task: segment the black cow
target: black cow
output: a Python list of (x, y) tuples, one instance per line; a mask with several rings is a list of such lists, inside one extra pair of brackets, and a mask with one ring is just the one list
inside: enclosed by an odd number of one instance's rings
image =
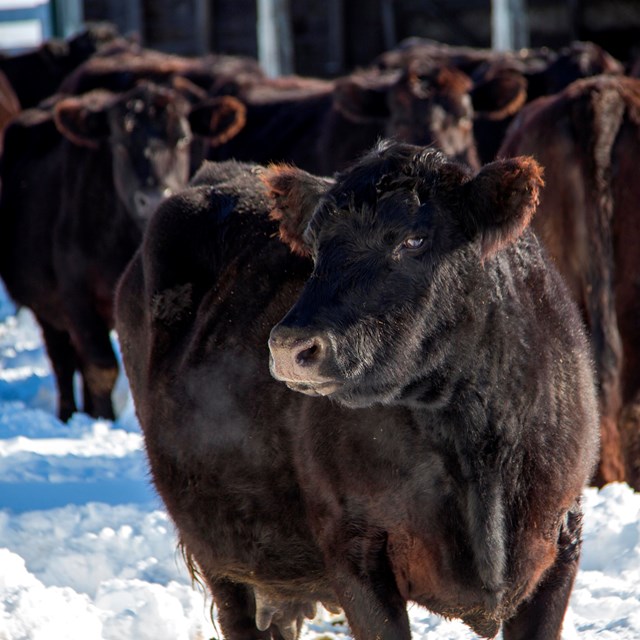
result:
[(113, 418), (110, 396), (118, 371), (108, 334), (112, 321), (112, 297), (115, 283), (141, 241), (146, 221), (160, 199), (184, 187), (188, 179), (190, 128), (188, 118), (190, 103), (176, 91), (145, 82), (123, 95), (100, 90), (77, 97), (54, 99), (37, 109), (24, 111), (7, 129), (0, 173), (3, 187), (0, 202), (0, 273), (13, 300), (32, 309), (41, 325), (58, 386), (59, 416), (65, 421), (76, 409), (73, 388), (74, 371), (80, 370), (84, 381), (84, 410), (93, 415)]
[[(405, 602), (414, 601), (445, 616), (461, 618), (482, 637), (495, 637), (502, 623), (505, 640), (558, 638), (580, 553), (580, 492), (591, 474), (597, 451), (597, 409), (590, 356), (578, 314), (558, 276), (527, 226), (536, 206), (541, 179), (537, 163), (525, 158), (496, 162), (474, 174), (435, 151), (398, 143), (379, 146), (332, 182), (293, 168), (206, 164), (188, 190), (164, 202), (151, 221), (142, 248), (120, 282), (117, 299), (117, 328), (155, 483), (174, 521), (192, 567), (199, 567), (218, 605), (222, 631), (228, 639), (294, 637), (315, 600), (342, 606), (357, 640), (410, 637)], [(268, 335), (273, 375), (299, 394), (268, 378)], [(263, 180), (277, 203), (270, 219)]]
[(298, 170), (274, 168), (265, 180), (273, 190), (285, 240), (314, 259), (314, 269), (297, 302), (270, 334), (271, 372), (293, 390), (335, 401), (322, 411), (303, 403), (296, 424), (294, 456), (311, 523), (339, 600), (357, 638), (408, 637), (405, 601), (415, 601), (442, 615), (461, 618), (482, 637), (493, 637), (504, 620), (503, 638), (558, 638), (580, 551), (580, 491), (590, 476), (597, 451), (598, 420), (591, 359), (578, 314), (561, 279), (527, 227), (537, 202), (542, 173), (533, 159), (521, 158), (486, 165), (476, 176), (435, 152), (405, 145), (380, 146), (330, 185)]

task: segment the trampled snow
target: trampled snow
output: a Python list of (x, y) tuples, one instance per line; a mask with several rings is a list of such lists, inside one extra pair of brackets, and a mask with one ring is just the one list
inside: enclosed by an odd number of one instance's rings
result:
[[(37, 325), (28, 310), (16, 310), (0, 287), (0, 640), (202, 640), (221, 636), (210, 620), (210, 601), (199, 586), (193, 586), (177, 547), (175, 530), (149, 482), (142, 441), (125, 378), (121, 377), (115, 400), (121, 417), (115, 422), (92, 419), (78, 412), (66, 426), (56, 419), (54, 384)], [(585, 521), (583, 557), (564, 627), (563, 640), (640, 640), (640, 495), (619, 483), (600, 490), (585, 490)], [(460, 622), (443, 620), (418, 606), (409, 607), (414, 639), (428, 640), (470, 640), (477, 637)], [(305, 623), (302, 640), (349, 638), (344, 617), (321, 610), (315, 620)]]

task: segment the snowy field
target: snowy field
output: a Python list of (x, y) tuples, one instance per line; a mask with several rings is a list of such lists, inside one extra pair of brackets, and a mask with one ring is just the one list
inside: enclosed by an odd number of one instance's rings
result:
[[(117, 422), (96, 421), (78, 413), (67, 426), (55, 419), (53, 382), (36, 323), (27, 310), (16, 312), (0, 285), (0, 640), (206, 640), (220, 635), (209, 620), (209, 602), (197, 587), (193, 588), (176, 547), (174, 529), (148, 481), (141, 437), (125, 380), (119, 380), (117, 402), (121, 417)], [(600, 492), (590, 489), (585, 492), (585, 540), (582, 563), (565, 623), (563, 639), (640, 640), (640, 496), (624, 485), (610, 485)], [(444, 621), (416, 606), (409, 608), (415, 640), (470, 640), (476, 636), (460, 623)], [(343, 618), (322, 611), (304, 626), (302, 640), (348, 638), (348, 631)]]

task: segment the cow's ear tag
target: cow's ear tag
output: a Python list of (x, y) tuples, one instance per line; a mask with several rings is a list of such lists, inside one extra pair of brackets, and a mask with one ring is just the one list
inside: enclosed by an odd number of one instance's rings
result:
[(55, 105), (53, 115), (54, 122), (59, 132), (76, 145), (96, 149), (99, 145), (100, 140), (108, 136), (109, 131), (106, 113), (102, 110), (92, 110), (79, 99), (71, 97), (62, 100)]
[(466, 204), (462, 210), (463, 226), (472, 237), (480, 236), (482, 260), (486, 259), (517, 239), (529, 224), (538, 204), (540, 190), (544, 183), (542, 177), (543, 169), (532, 157), (518, 157), (495, 161), (483, 167), (476, 176), (462, 187), (466, 192), (463, 200)]

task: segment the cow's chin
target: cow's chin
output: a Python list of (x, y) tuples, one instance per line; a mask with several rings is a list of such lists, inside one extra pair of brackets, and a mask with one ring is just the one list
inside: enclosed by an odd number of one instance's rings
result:
[(343, 385), (339, 382), (327, 382), (319, 383), (295, 381), (285, 381), (285, 383), (289, 389), (307, 395), (317, 397), (328, 397), (340, 390)]

